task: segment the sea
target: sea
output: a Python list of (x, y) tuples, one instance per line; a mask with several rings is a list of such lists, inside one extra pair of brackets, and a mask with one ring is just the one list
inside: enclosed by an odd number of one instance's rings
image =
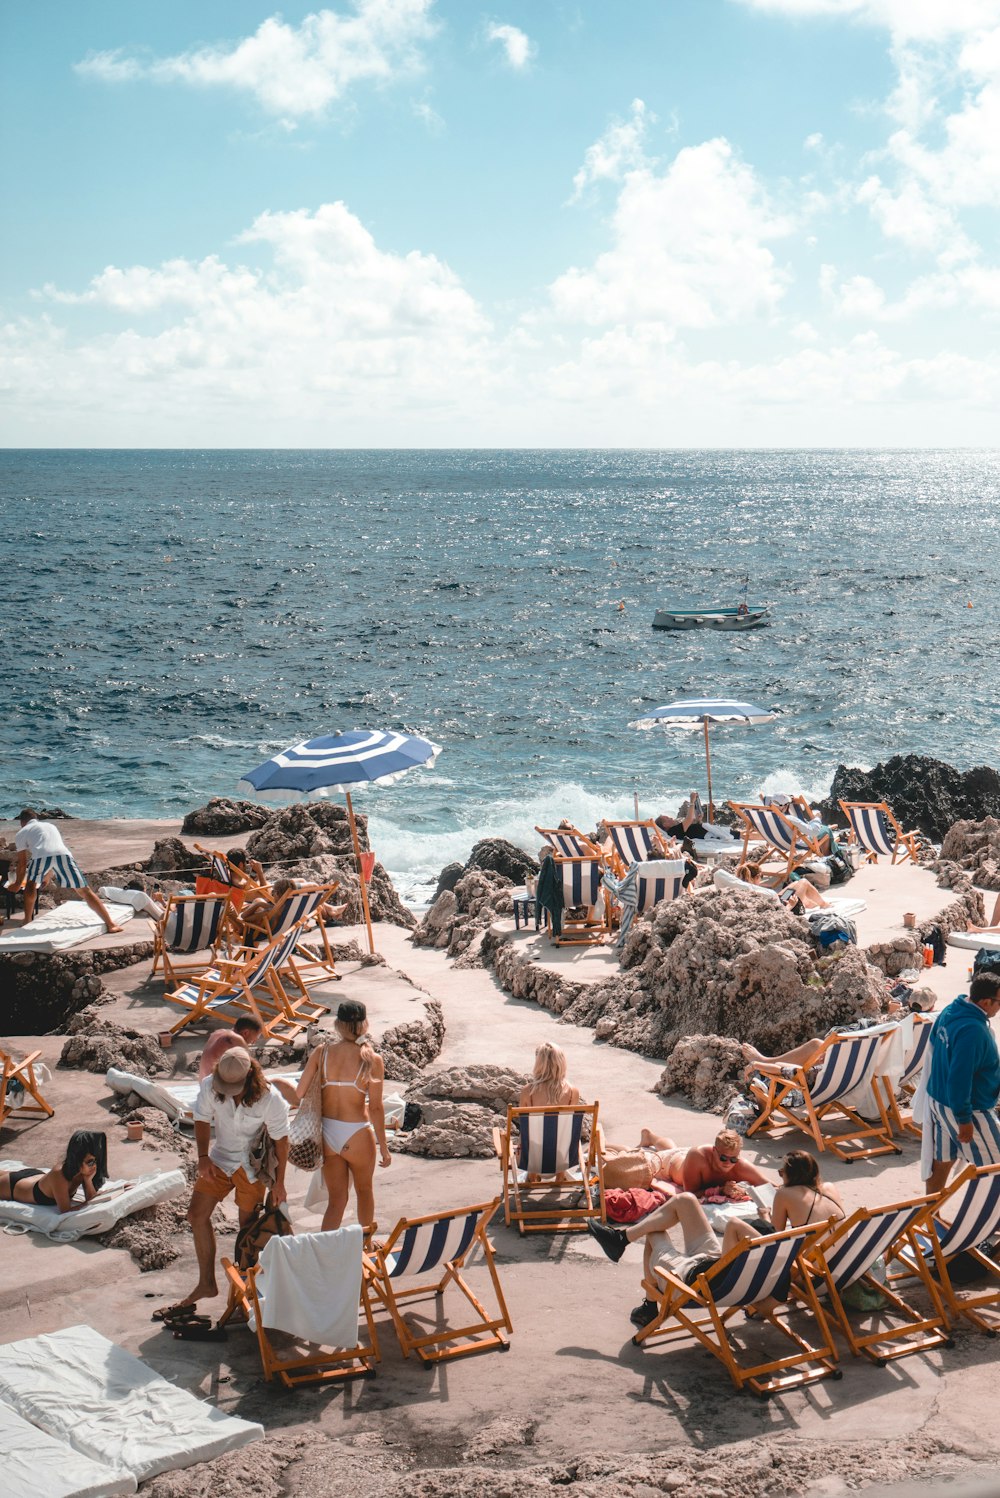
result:
[[(785, 789), (823, 795), (839, 762), (866, 767), (894, 753), (929, 753), (961, 767), (1000, 761), (995, 673), (1000, 626), (1000, 451), (801, 450), (7, 451), (0, 453), (3, 554), (1, 815), (39, 803), (83, 817), (179, 817), (213, 795), (232, 796), (242, 775), (280, 748), (341, 728), (398, 728), (428, 736), (442, 747), (435, 767), (356, 794), (378, 856), (412, 905), (426, 901), (444, 864), (466, 858), (477, 838), (500, 835), (534, 852), (540, 827), (567, 819), (587, 831), (603, 816), (657, 815), (706, 783), (702, 733), (630, 727), (657, 706), (687, 696), (739, 697), (781, 712), (769, 725), (712, 729), (714, 799)], [(658, 606), (741, 601), (772, 603), (769, 627), (739, 634), (653, 631)]]

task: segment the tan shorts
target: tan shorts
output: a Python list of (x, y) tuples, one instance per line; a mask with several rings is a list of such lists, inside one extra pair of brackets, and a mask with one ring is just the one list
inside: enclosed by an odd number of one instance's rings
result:
[(677, 1250), (666, 1233), (652, 1235), (653, 1267), (668, 1270), (677, 1277), (686, 1282), (692, 1269), (709, 1261), (721, 1257), (722, 1247), (719, 1237), (710, 1227), (703, 1234), (685, 1242), (683, 1251)]
[(239, 1167), (233, 1175), (228, 1175), (213, 1163), (213, 1176), (207, 1180), (199, 1176), (196, 1180), (193, 1189), (194, 1193), (210, 1196), (218, 1204), (234, 1191), (238, 1210), (242, 1213), (249, 1213), (266, 1198), (267, 1184), (262, 1178), (251, 1183), (243, 1168)]

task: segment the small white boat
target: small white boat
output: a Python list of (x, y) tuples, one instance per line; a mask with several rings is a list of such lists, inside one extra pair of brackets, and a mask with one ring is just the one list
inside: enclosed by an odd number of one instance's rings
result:
[(744, 602), (736, 606), (716, 605), (704, 605), (682, 609), (658, 609), (654, 615), (652, 627), (656, 629), (673, 630), (710, 629), (729, 631), (739, 631), (759, 627), (765, 624), (770, 610), (770, 604), (751, 604)]

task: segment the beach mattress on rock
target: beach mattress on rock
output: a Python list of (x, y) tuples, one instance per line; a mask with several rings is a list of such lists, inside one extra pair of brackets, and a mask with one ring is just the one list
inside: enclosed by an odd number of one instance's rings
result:
[(137, 1485), (132, 1473), (121, 1474), (76, 1452), (62, 1440), (54, 1439), (16, 1413), (11, 1407), (0, 1401), (0, 1450), (3, 1454), (3, 1490), (6, 1498), (75, 1498), (109, 1498), (114, 1495), (135, 1493)]
[(947, 936), (947, 945), (954, 947), (975, 951), (982, 949), (992, 952), (1000, 952), (1000, 933), (977, 933), (954, 931)]
[[(226, 1414), (161, 1377), (147, 1365), (87, 1326), (78, 1326), (0, 1346), (0, 1399), (21, 1416), (90, 1461), (101, 1463), (119, 1478), (132, 1476), (139, 1484), (157, 1474), (209, 1460), (264, 1437), (263, 1427)], [(48, 1491), (36, 1486), (35, 1495)]]
[[(54, 1207), (20, 1202), (0, 1201), (0, 1225), (12, 1225), (36, 1232), (60, 1242), (72, 1242), (83, 1236), (106, 1232), (125, 1217), (179, 1195), (187, 1189), (186, 1176), (179, 1170), (144, 1174), (133, 1181), (107, 1181), (94, 1201), (70, 1213), (61, 1213)], [(0, 1172), (24, 1168), (24, 1161), (0, 1160)]]
[[(0, 953), (32, 952), (53, 953), (69, 949), (105, 932), (104, 922), (83, 900), (71, 900), (38, 916), (26, 926), (20, 925), (0, 935)], [(131, 905), (111, 903), (108, 910), (116, 924), (122, 925), (134, 917), (135, 911)]]
[[(722, 890), (733, 888), (748, 889), (773, 901), (779, 898), (778, 893), (769, 887), (749, 884), (727, 870), (718, 869), (713, 872), (713, 881), (716, 887)], [(826, 906), (831, 912), (846, 918), (855, 916), (868, 908), (866, 902), (862, 898), (840, 897), (830, 897), (824, 894)]]

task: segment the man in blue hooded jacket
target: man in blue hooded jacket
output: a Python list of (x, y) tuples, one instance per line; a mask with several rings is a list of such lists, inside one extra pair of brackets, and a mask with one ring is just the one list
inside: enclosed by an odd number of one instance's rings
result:
[(930, 1038), (930, 1057), (927, 1087), (927, 1113), (923, 1128), (921, 1170), (927, 1192), (935, 1194), (943, 1190), (956, 1157), (978, 1166), (1000, 1162), (1000, 1120), (996, 1111), (1000, 1087), (1000, 1054), (990, 1022), (1000, 1013), (1000, 973), (982, 972), (972, 979), (967, 996), (961, 995), (945, 1008), (935, 1021)]

